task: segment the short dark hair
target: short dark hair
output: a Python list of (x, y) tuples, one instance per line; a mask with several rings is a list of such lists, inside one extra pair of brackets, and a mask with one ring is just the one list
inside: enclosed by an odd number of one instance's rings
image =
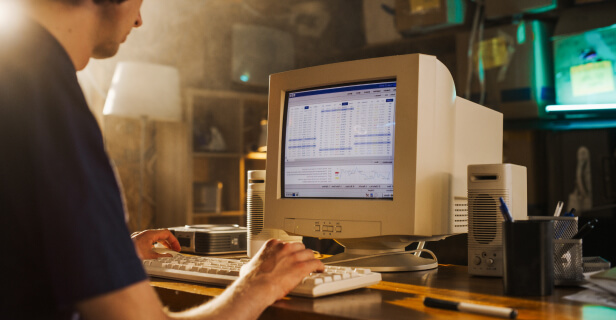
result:
[[(51, 1), (61, 2), (72, 5), (78, 5), (82, 3), (87, 0), (53, 0)], [(93, 0), (93, 2), (97, 4), (106, 3), (121, 3), (127, 1), (125, 0)]]
[(121, 3), (127, 1), (125, 0), (93, 0), (95, 4), (96, 3), (103, 3), (107, 2), (116, 3)]

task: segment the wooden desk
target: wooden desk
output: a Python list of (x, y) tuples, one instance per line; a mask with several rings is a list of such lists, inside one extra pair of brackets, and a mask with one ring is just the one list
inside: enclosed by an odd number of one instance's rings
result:
[[(385, 320), (408, 319), (494, 319), (486, 316), (424, 307), (423, 300), (424, 296), (483, 304), (506, 306), (516, 308), (519, 312), (518, 319), (592, 319), (595, 306), (582, 304), (561, 299), (566, 295), (578, 292), (580, 288), (570, 288), (556, 287), (553, 295), (546, 297), (508, 297), (503, 295), (502, 278), (473, 277), (468, 275), (467, 267), (448, 265), (439, 265), (438, 269), (419, 272), (383, 273), (383, 281), (371, 287), (331, 296), (314, 299), (295, 297), (288, 297), (269, 307), (262, 315), (260, 319), (291, 319), (295, 320), (312, 319), (381, 319)], [(153, 278), (151, 282), (165, 305), (175, 311), (195, 306), (221, 293), (224, 288), (177, 282)]]

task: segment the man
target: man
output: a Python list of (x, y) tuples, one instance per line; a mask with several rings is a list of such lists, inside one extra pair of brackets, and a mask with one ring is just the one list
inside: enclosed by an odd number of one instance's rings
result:
[[(165, 313), (154, 291), (150, 286), (137, 254), (144, 258), (155, 256), (151, 251), (152, 242), (160, 241), (177, 250), (177, 240), (167, 231), (149, 231), (135, 235), (133, 245), (125, 223), (120, 193), (103, 146), (101, 133), (77, 83), (75, 72), (84, 68), (91, 57), (104, 58), (113, 56), (132, 29), (142, 24), (140, 13), (141, 0), (2, 0), (2, 5), (21, 3), (21, 13), (14, 9), (0, 25), (0, 183), (0, 213), (4, 248), (1, 266), (3, 295), (0, 312), (5, 319), (74, 319), (76, 314), (86, 319), (162, 319), (167, 318), (198, 319), (206, 318), (227, 319), (255, 319), (267, 306), (286, 295), (309, 272), (322, 270), (323, 266), (302, 244), (287, 244), (272, 239), (250, 262), (247, 274), (236, 281), (218, 297), (206, 304), (179, 314)], [(7, 13), (7, 8), (0, 8), (0, 13)]]

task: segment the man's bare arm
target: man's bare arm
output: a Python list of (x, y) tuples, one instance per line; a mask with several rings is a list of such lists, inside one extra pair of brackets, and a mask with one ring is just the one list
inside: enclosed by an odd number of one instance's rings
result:
[(183, 319), (199, 319), (199, 315), (207, 313), (217, 319), (257, 319), (262, 312), (271, 304), (287, 295), (307, 274), (317, 271), (323, 271), (324, 266), (320, 260), (315, 259), (312, 250), (306, 249), (302, 243), (285, 243), (278, 240), (269, 240), (253, 259), (242, 270), (242, 276), (228, 288), (218, 297), (206, 304), (175, 315)]
[(163, 312), (162, 305), (155, 292), (148, 281), (142, 281), (119, 290), (83, 301), (77, 304), (77, 309), (80, 313), (83, 319), (93, 320), (104, 319), (116, 319), (120, 320), (127, 319), (150, 319), (154, 320), (163, 319), (168, 319), (167, 315)]
[(307, 275), (311, 272), (324, 270), (323, 264), (315, 258), (311, 250), (306, 249), (302, 243), (284, 243), (277, 240), (269, 240), (254, 258), (243, 268), (241, 277), (230, 286), (218, 297), (198, 307), (179, 313), (165, 313), (156, 294), (147, 281), (140, 282), (120, 290), (101, 296), (90, 299), (78, 304), (78, 309), (85, 319), (240, 319), (256, 319), (270, 305), (286, 295)]

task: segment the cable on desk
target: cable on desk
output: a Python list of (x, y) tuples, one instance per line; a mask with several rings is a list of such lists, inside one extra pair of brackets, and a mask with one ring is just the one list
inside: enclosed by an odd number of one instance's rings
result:
[(389, 252), (372, 255), (362, 256), (354, 258), (344, 259), (346, 260), (340, 260), (329, 263), (325, 263), (325, 265), (335, 265), (340, 263), (344, 263), (354, 261), (372, 258), (379, 257), (394, 255), (407, 254), (413, 254), (417, 253), (426, 252), (430, 254), (433, 258), (436, 263), (438, 263), (437, 257), (435, 255), (431, 250), (425, 249), (418, 249), (414, 250), (395, 252)]

